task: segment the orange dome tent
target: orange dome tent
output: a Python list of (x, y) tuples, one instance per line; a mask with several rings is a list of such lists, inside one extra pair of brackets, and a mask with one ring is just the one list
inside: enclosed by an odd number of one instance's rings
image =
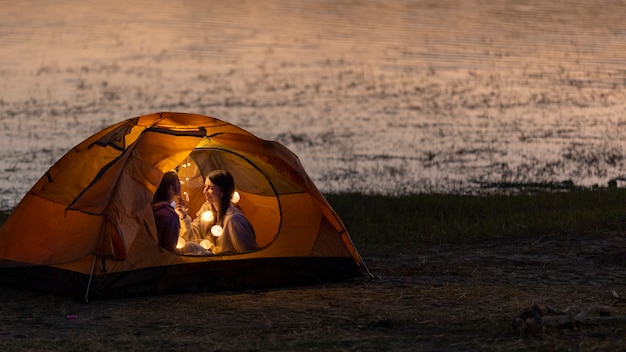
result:
[[(340, 280), (369, 273), (340, 219), (307, 175), (296, 156), (279, 143), (260, 139), (236, 126), (215, 118), (192, 114), (164, 112), (128, 119), (98, 132), (72, 149), (52, 166), (22, 199), (0, 230), (0, 282), (69, 295), (85, 295), (85, 298), (169, 293), (189, 291), (271, 287)], [(212, 169), (226, 169), (232, 173), (241, 198), (238, 205), (254, 226), (260, 250), (251, 253), (219, 256), (182, 256), (163, 249), (157, 245), (155, 226), (150, 202), (165, 171), (178, 169), (183, 189), (190, 197), (190, 215), (201, 205), (204, 176)]]

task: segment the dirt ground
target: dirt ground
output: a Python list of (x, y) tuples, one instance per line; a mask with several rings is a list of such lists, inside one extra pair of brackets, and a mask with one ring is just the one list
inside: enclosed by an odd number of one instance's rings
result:
[[(507, 240), (458, 245), (433, 245), (407, 249), (404, 254), (365, 257), (366, 263), (378, 279), (361, 278), (346, 282), (285, 288), (277, 290), (188, 294), (85, 302), (81, 300), (7, 288), (0, 288), (0, 348), (6, 351), (28, 350), (33, 351), (76, 350), (180, 351), (275, 350), (311, 351), (339, 350), (352, 351), (403, 350), (437, 351), (468, 350), (506, 351), (539, 350), (589, 350), (618, 351), (626, 347), (626, 256), (626, 238), (621, 234), (607, 233), (601, 236), (573, 238), (543, 236), (530, 240)], [(547, 326), (544, 333), (521, 335), (511, 326), (513, 319), (535, 304), (575, 315), (586, 312), (588, 317), (598, 317), (600, 309), (610, 315), (603, 320), (557, 327)]]

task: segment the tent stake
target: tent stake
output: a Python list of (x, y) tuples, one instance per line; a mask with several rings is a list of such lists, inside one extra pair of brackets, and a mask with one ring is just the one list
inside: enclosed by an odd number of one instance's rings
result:
[(98, 256), (94, 254), (94, 259), (92, 265), (91, 271), (88, 282), (84, 299), (87, 304), (88, 302), (88, 298), (91, 282), (94, 273), (97, 257)]

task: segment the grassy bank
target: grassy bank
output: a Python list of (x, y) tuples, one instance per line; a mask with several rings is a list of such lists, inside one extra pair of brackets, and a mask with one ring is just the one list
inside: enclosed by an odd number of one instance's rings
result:
[(426, 194), (395, 197), (355, 194), (337, 194), (327, 195), (328, 200), (341, 217), (358, 248), (364, 253), (375, 253), (386, 250), (396, 250), (417, 244), (484, 240), (499, 238), (535, 238), (548, 235), (592, 235), (597, 232), (623, 228), (622, 224), (626, 218), (626, 189), (607, 189), (510, 195), (472, 196), (437, 194)]
[[(327, 195), (328, 200), (344, 222), (358, 248), (369, 253), (383, 252), (418, 244), (471, 241), (501, 238), (530, 238), (548, 235), (591, 235), (595, 232), (621, 229), (626, 219), (626, 189), (607, 189), (510, 195), (475, 196), (440, 194), (423, 194), (394, 197), (378, 195), (365, 195), (356, 193), (334, 194)], [(0, 224), (4, 223), (9, 212), (0, 212)]]

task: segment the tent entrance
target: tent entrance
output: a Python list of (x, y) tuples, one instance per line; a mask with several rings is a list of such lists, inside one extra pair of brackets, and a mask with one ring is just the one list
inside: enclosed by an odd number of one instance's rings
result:
[(275, 188), (263, 171), (262, 167), (258, 166), (249, 158), (243, 155), (226, 149), (214, 148), (197, 148), (177, 167), (182, 184), (182, 192), (186, 192), (189, 196), (189, 214), (193, 219), (205, 200), (203, 192), (205, 177), (211, 170), (224, 169), (231, 173), (235, 181), (236, 190), (241, 198), (237, 204), (252, 224), (255, 230), (257, 242), (261, 249), (273, 241), (278, 233), (282, 222), (280, 201)]

